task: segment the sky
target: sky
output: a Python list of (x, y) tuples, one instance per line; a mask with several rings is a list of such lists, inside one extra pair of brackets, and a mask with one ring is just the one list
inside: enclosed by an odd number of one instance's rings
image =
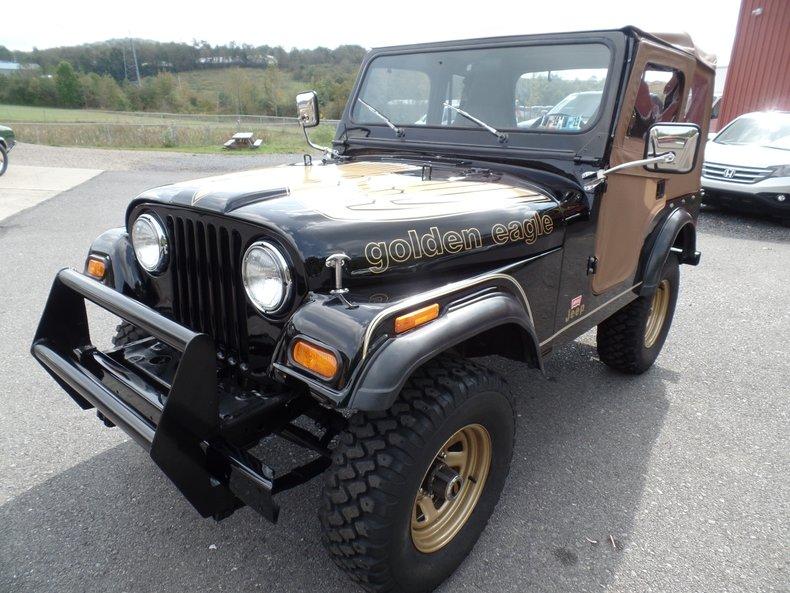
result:
[(191, 42), (194, 38), (216, 44), (231, 42), (303, 48), (357, 44), (368, 48), (396, 44), (505, 35), (613, 28), (631, 24), (651, 32), (688, 32), (699, 47), (718, 56), (719, 64), (728, 64), (741, 0), (558, 0), (537, 2), (533, 0), (508, 1), (430, 0), (346, 0), (335, 2), (306, 0), (269, 2), (265, 0), (219, 3), (194, 0), (188, 3), (164, 0), (104, 1), (8, 0), (0, 12), (5, 22), (0, 35), (0, 44), (15, 50), (71, 45), (130, 36), (160, 41)]

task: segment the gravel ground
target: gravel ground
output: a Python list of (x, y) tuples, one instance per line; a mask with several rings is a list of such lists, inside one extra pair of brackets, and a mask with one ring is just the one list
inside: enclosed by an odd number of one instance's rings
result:
[[(769, 221), (705, 210), (700, 221), (701, 266), (682, 269), (682, 291), (669, 341), (653, 369), (639, 378), (613, 374), (596, 359), (593, 331), (557, 352), (547, 363), (548, 377), (496, 357), (485, 361), (507, 376), (517, 396), (518, 434), (511, 474), (498, 509), (471, 555), (440, 591), (555, 592), (788, 591), (790, 504), (787, 338), (790, 333), (790, 231)], [(319, 543), (316, 513), (318, 490), (316, 482), (282, 494), (281, 522), (274, 527), (246, 508), (220, 523), (200, 519), (144, 453), (118, 430), (105, 430), (90, 412), (81, 412), (27, 354), (54, 272), (64, 265), (80, 267), (90, 240), (105, 228), (120, 223), (128, 199), (149, 186), (198, 176), (209, 167), (248, 167), (247, 157), (229, 157), (221, 164), (173, 154), (85, 152), (86, 159), (46, 149), (59, 165), (73, 157), (80, 166), (96, 167), (102, 158), (110, 171), (0, 224), (0, 398), (0, 591), (302, 591), (345, 592), (357, 590), (335, 568)], [(110, 319), (95, 314), (98, 342), (111, 335)], [(263, 157), (249, 157), (251, 167), (267, 160)]]

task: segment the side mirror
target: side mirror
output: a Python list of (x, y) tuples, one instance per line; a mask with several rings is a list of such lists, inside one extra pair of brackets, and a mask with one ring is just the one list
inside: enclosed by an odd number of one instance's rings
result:
[(296, 101), (298, 113), (298, 118), (300, 123), (304, 128), (308, 128), (318, 126), (320, 121), (319, 114), (319, 110), (317, 94), (313, 91), (308, 91), (297, 94)]
[(695, 168), (700, 142), (700, 127), (694, 124), (676, 123), (658, 123), (650, 127), (648, 134), (648, 138), (645, 149), (645, 158), (652, 158), (669, 153), (674, 154), (674, 158), (644, 165), (648, 171), (686, 174)]

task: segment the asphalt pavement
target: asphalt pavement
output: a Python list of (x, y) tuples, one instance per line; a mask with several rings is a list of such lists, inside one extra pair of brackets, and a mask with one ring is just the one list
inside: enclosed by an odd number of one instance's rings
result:
[[(680, 298), (668, 341), (654, 368), (640, 377), (619, 376), (597, 360), (593, 331), (555, 353), (547, 365), (547, 378), (518, 364), (495, 358), (483, 361), (506, 375), (516, 395), (518, 416), (517, 443), (510, 476), (498, 508), (469, 558), (440, 590), (444, 592), (745, 592), (789, 590), (790, 462), (788, 451), (790, 296), (790, 230), (771, 221), (705, 210), (699, 222), (700, 267), (682, 267)], [(247, 508), (220, 523), (201, 519), (140, 448), (118, 430), (105, 429), (91, 412), (81, 412), (29, 355), (28, 349), (53, 278), (62, 266), (81, 268), (90, 240), (107, 228), (121, 225), (126, 204), (137, 193), (154, 185), (299, 157), (195, 157), (102, 151), (94, 163), (90, 152), (64, 152), (54, 163), (43, 148), (24, 146), (14, 151), (11, 164), (73, 166), (104, 171), (46, 201), (0, 222), (0, 592), (109, 591), (118, 592), (294, 591), (349, 592), (358, 590), (333, 565), (320, 543), (317, 517), (318, 485), (314, 482), (282, 494), (280, 523), (272, 525)], [(94, 312), (96, 341), (106, 343), (112, 333), (112, 318)]]

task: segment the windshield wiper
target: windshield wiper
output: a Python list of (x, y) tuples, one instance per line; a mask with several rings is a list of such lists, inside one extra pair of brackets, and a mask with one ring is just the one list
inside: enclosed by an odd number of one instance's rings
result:
[(498, 130), (467, 112), (453, 105), (449, 102), (445, 101), (443, 104), (444, 107), (449, 108), (485, 129), (496, 136), (499, 140), (500, 143), (504, 143), (508, 141), (508, 136), (506, 133), (498, 131)]
[(381, 119), (396, 133), (397, 137), (403, 137), (405, 134), (403, 130), (399, 127), (394, 124), (390, 119), (373, 107), (360, 98), (356, 98), (360, 103)]

